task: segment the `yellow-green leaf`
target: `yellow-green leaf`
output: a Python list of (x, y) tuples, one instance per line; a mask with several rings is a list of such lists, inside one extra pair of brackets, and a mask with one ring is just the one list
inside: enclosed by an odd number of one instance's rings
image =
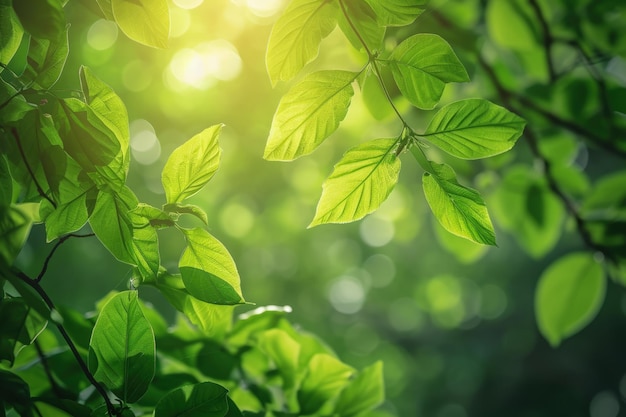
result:
[(345, 118), (354, 92), (352, 84), (358, 74), (345, 71), (320, 71), (309, 75), (285, 94), (281, 100), (274, 116), (264, 154), (264, 158), (268, 160), (292, 160), (312, 152), (331, 134), (337, 129), (341, 121)]
[(432, 172), (425, 172), (423, 176), (423, 187), (426, 199), (433, 213), (442, 226), (449, 232), (481, 244), (496, 245), (495, 234), (485, 203), (477, 191), (459, 184), (452, 168), (444, 164), (431, 163)]
[(121, 30), (130, 38), (137, 42), (150, 46), (158, 48), (166, 48), (168, 45), (170, 22), (169, 12), (167, 0), (111, 0), (112, 13)]
[(273, 26), (268, 43), (266, 58), (267, 69), (271, 80), (274, 85), (279, 81), (289, 81), (309, 62), (317, 56), (321, 40), (330, 34), (336, 25), (337, 6), (334, 1), (320, 0), (293, 0)]

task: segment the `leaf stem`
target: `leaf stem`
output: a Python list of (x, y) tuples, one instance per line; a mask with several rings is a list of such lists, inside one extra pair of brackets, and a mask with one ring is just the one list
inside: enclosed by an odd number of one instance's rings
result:
[(368, 60), (372, 67), (385, 96), (397, 116), (403, 124), (404, 128), (413, 131), (395, 105), (383, 80), (381, 72), (377, 64), (377, 54), (373, 53), (356, 27), (349, 15), (343, 0), (338, 0), (343, 14), (351, 28), (363, 46), (368, 56)]
[(57, 207), (56, 203), (49, 197), (47, 195), (43, 190), (41, 186), (37, 180), (33, 171), (30, 165), (27, 160), (17, 129), (13, 127), (11, 131), (15, 139), (22, 159), (33, 181), (40, 196), (50, 202), (51, 205), (55, 208)]
[(545, 56), (548, 69), (550, 82), (554, 82), (557, 77), (552, 58), (552, 47), (554, 39), (551, 32), (547, 21), (542, 11), (540, 6), (536, 0), (528, 0), (538, 20), (542, 30), (543, 34), (543, 43)]
[[(117, 415), (117, 413), (114, 406), (110, 400), (106, 391), (98, 381), (97, 382), (89, 370), (87, 365), (78, 351), (76, 346), (62, 323), (55, 321), (55, 323), (61, 335), (70, 349), (76, 361), (86, 377), (102, 397), (106, 405), (108, 413), (110, 417)], [(28, 285), (36, 291), (46, 304), (50, 310), (55, 310), (55, 305), (45, 290), (41, 286), (37, 280), (31, 278), (21, 271), (12, 271), (20, 280)]]
[(96, 235), (93, 233), (83, 235), (73, 234), (69, 234), (62, 237), (59, 240), (52, 249), (44, 261), (41, 271), (35, 279), (36, 282), (40, 282), (47, 271), (49, 263), (56, 250), (67, 240), (72, 237), (78, 238), (82, 238), (95, 236)]

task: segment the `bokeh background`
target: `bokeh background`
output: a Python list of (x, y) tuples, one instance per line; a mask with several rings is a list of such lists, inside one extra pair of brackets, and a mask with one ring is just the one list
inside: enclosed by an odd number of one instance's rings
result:
[[(165, 201), (159, 174), (171, 150), (211, 124), (225, 123), (220, 141), (224, 157), (217, 175), (192, 201), (209, 212), (209, 230), (227, 246), (238, 264), (245, 298), (260, 305), (291, 305), (291, 320), (322, 337), (345, 362), (360, 367), (383, 359), (388, 400), (384, 407), (400, 416), (454, 417), (521, 416), (614, 417), (626, 414), (626, 370), (625, 293), (618, 285), (610, 284), (605, 304), (593, 324), (555, 350), (539, 335), (534, 319), (534, 290), (541, 271), (560, 254), (583, 247), (567, 222), (557, 246), (539, 260), (531, 257), (497, 224), (498, 248), (488, 248), (466, 243), (443, 232), (430, 215), (421, 190), (421, 172), (409, 158), (404, 160), (400, 182), (382, 209), (355, 224), (322, 226), (307, 230), (325, 179), (346, 148), (372, 138), (396, 136), (401, 128), (384, 103), (371, 99), (368, 109), (358, 90), (345, 123), (314, 154), (290, 163), (266, 162), (261, 157), (277, 101), (289, 86), (283, 83), (272, 89), (264, 66), (265, 49), (271, 27), (286, 0), (172, 0), (170, 48), (151, 49), (132, 42), (113, 23), (102, 18), (90, 0), (70, 1), (66, 7), (70, 28), (70, 59), (54, 94), (69, 96), (79, 88), (78, 69), (82, 63), (115, 89), (127, 106), (130, 118), (132, 159), (129, 181), (141, 201), (158, 206)], [(64, 244), (51, 264), (44, 286), (54, 300), (88, 312), (107, 291), (126, 288), (132, 271), (114, 260), (94, 239), (73, 239)], [(469, 185), (479, 188), (489, 198), (489, 179), (513, 159), (533, 164), (523, 138), (512, 155), (499, 157), (490, 162), (455, 162), (455, 168)], [(363, 61), (338, 30), (323, 42), (320, 58), (306, 70), (321, 68), (358, 69)], [(577, 161), (593, 178), (621, 162), (599, 151), (580, 148)], [(37, 270), (47, 251), (43, 227), (37, 227), (19, 259), (23, 266)], [(415, 31), (446, 32), (433, 14), (427, 12), (411, 27), (388, 31), (388, 42), (392, 45)], [(439, 1), (433, 3), (467, 26), (485, 2)], [(160, 232), (162, 264), (175, 269), (184, 244), (176, 233)], [(480, 82), (448, 86), (443, 101), (486, 95)], [(429, 113), (413, 110), (401, 100), (397, 103), (416, 127), (423, 126)], [(154, 290), (141, 288), (142, 295), (171, 317), (175, 314)], [(477, 67), (469, 65), (472, 78)]]

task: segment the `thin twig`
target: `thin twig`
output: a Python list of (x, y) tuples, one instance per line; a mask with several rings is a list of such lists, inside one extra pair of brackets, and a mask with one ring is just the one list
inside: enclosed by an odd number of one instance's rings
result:
[[(108, 413), (110, 417), (116, 415), (115, 407), (110, 400), (106, 391), (98, 381), (97, 382), (89, 370), (87, 365), (78, 351), (78, 350), (62, 323), (55, 321), (55, 324), (71, 351), (76, 361), (86, 377), (102, 397), (107, 407)], [(41, 286), (39, 282), (31, 278), (21, 271), (14, 271), (15, 275), (37, 292), (51, 310), (55, 310), (55, 305), (46, 292)]]
[(35, 279), (36, 282), (40, 282), (47, 271), (49, 263), (56, 250), (67, 240), (72, 237), (78, 238), (82, 238), (95, 236), (94, 232), (87, 234), (82, 235), (74, 234), (69, 234), (62, 237), (59, 240), (52, 249), (44, 261), (41, 271)]
[(55, 208), (57, 207), (56, 203), (50, 198), (47, 195), (43, 190), (41, 186), (37, 180), (35, 175), (27, 160), (18, 132), (16, 128), (12, 128), (11, 131), (16, 141), (20, 154), (25, 165), (35, 185), (40, 196), (50, 202), (51, 205)]

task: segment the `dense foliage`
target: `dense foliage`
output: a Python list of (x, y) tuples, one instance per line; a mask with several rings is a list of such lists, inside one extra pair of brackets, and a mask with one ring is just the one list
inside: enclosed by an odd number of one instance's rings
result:
[[(508, 276), (523, 264), (512, 259), (510, 235), (535, 262), (526, 277), (532, 287), (537, 328), (553, 348), (593, 321), (609, 294), (626, 281), (624, 142), (624, 7), (620, 2), (476, 1), (453, 2), (410, 0), (291, 0), (274, 18), (257, 20), (268, 32), (260, 41), (273, 93), (255, 84), (234, 80), (244, 98), (238, 103), (227, 93), (202, 102), (214, 115), (195, 116), (180, 102), (156, 105), (145, 100), (134, 110), (132, 95), (117, 95), (107, 78), (120, 69), (85, 53), (98, 69), (77, 64), (71, 31), (112, 24), (137, 43), (135, 72), (141, 73), (147, 54), (172, 44), (177, 6), (163, 0), (1, 1), (0, 10), (1, 113), (0, 262), (3, 296), (0, 306), (0, 397), (5, 415), (40, 416), (90, 415), (341, 416), (435, 413), (445, 416), (507, 411), (512, 415), (528, 415), (504, 387), (491, 400), (483, 398), (493, 382), (486, 357), (496, 344), (485, 342), (483, 351), (454, 356), (419, 346), (442, 337), (435, 329), (465, 328), (480, 335), (477, 321), (504, 319), (507, 300), (499, 284), (457, 278), (467, 263), (502, 263)], [(263, 183), (277, 163), (249, 166), (243, 141), (236, 158), (229, 159), (218, 143), (230, 127), (267, 136), (266, 148), (251, 158), (290, 162), (316, 151), (288, 174), (293, 189)], [(338, 332), (350, 346), (345, 363), (319, 338), (290, 323), (291, 307), (264, 306), (235, 316), (235, 308), (246, 309), (238, 270), (262, 276), (264, 267), (275, 278), (246, 293), (247, 298), (309, 309), (307, 321), (335, 347)], [(136, 119), (151, 112), (156, 127), (179, 119), (191, 139), (181, 142), (180, 132), (161, 161), (158, 154), (134, 175), (130, 155), (143, 157)], [(109, 255), (90, 245), (84, 261), (78, 246), (66, 261), (63, 304), (52, 298), (57, 250), (72, 243), (99, 242)], [(423, 262), (434, 254), (431, 239), (416, 236), (424, 211), (419, 207), (430, 207), (434, 234), (429, 236), (450, 253), (415, 273), (410, 258)], [(506, 355), (528, 356), (536, 344), (531, 332), (507, 333)], [(307, 231), (311, 244), (297, 243), (293, 230), (325, 224), (353, 222), (367, 216), (361, 226)], [(265, 229), (253, 233), (251, 199), (270, 201)], [(615, 398), (605, 392), (592, 398), (590, 412), (596, 417), (615, 407)], [(98, 290), (95, 311), (86, 311), (72, 286)], [(71, 269), (81, 262), (92, 276), (117, 274), (113, 285), (99, 285)], [(357, 318), (368, 288), (374, 293), (371, 325)], [(220, 172), (236, 165), (245, 172), (222, 185), (213, 178), (224, 156)], [(239, 270), (228, 250), (215, 236), (222, 227), (230, 237), (227, 247), (246, 261)], [(417, 278), (393, 283), (401, 296), (388, 301), (385, 289), (394, 275)], [(270, 100), (279, 100), (274, 115), (241, 110), (254, 105), (265, 108)], [(528, 411), (553, 416), (551, 405), (532, 402)], [(340, 275), (320, 292), (313, 281), (328, 274)], [(390, 244), (395, 225), (409, 255)], [(326, 290), (335, 313), (329, 314), (317, 305)], [(348, 236), (357, 232), (366, 244), (367, 258)], [(150, 74), (128, 75), (132, 92)], [(522, 291), (508, 295), (511, 304), (532, 301)], [(203, 95), (215, 81), (199, 77), (196, 85)], [(324, 175), (318, 167), (336, 163), (317, 196)], [(293, 293), (294, 283), (311, 287), (304, 298)], [(276, 258), (266, 267), (267, 252), (278, 240)], [(384, 400), (384, 379), (393, 400), (374, 412)], [(305, 222), (307, 210), (315, 205), (310, 195), (320, 197), (314, 214)], [(385, 310), (392, 330), (379, 323), (379, 311)], [(49, 244), (35, 263), (32, 251)], [(618, 386), (613, 375), (599, 389)], [(194, 103), (194, 92), (187, 90), (184, 101)], [(573, 415), (581, 413), (576, 401), (570, 402)], [(254, 130), (254, 119), (264, 118), (261, 129)], [(362, 112), (351, 122), (349, 108)], [(175, 73), (177, 54), (169, 66)], [(223, 219), (235, 212), (232, 224)]]

